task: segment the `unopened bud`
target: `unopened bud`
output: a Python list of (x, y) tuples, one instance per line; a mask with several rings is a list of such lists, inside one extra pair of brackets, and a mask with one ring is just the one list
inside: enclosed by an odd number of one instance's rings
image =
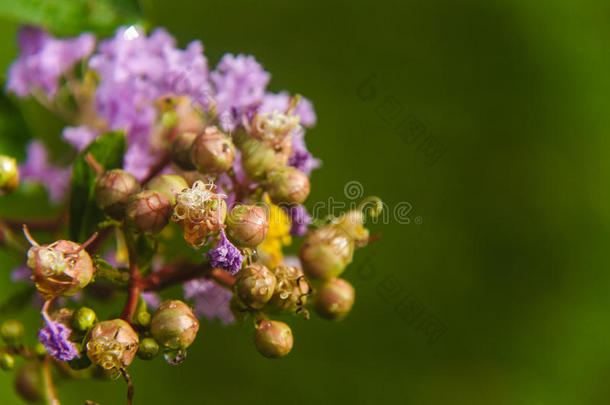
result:
[(311, 286), (304, 276), (301, 270), (296, 267), (281, 265), (273, 270), (276, 280), (276, 286), (271, 299), (265, 308), (270, 312), (298, 312), (302, 310), (307, 301), (307, 297), (311, 292)]
[(86, 344), (87, 355), (92, 362), (105, 370), (112, 370), (115, 372), (122, 367), (127, 366), (131, 363), (138, 349), (139, 340), (137, 334), (127, 322), (121, 319), (115, 319), (97, 323), (91, 330), (88, 336)]
[(5, 155), (0, 155), (0, 195), (8, 194), (13, 191), (18, 187), (19, 183), (19, 173), (16, 159)]
[(268, 226), (268, 219), (265, 210), (259, 206), (249, 205), (236, 205), (228, 214), (226, 222), (227, 227), (226, 232), (228, 237), (232, 242), (241, 247), (249, 247), (254, 248), (264, 241), (267, 234)]
[(96, 314), (91, 308), (85, 307), (81, 307), (72, 315), (71, 326), (77, 331), (81, 332), (85, 332), (92, 328), (96, 321)]
[(95, 194), (96, 201), (101, 208), (110, 215), (116, 218), (120, 218), (125, 213), (125, 209), (129, 200), (130, 196), (138, 192), (141, 187), (135, 177), (121, 169), (113, 169), (102, 174), (96, 181)]
[(345, 232), (333, 225), (329, 225), (310, 232), (307, 235), (300, 249), (300, 259), (305, 273), (311, 278), (328, 280), (338, 276), (343, 272), (348, 264), (352, 261), (354, 248), (354, 242)]
[(24, 328), (23, 324), (16, 320), (8, 320), (4, 321), (0, 327), (0, 334), (5, 343), (10, 346), (14, 346), (18, 344), (21, 340), (23, 336)]
[(28, 361), (17, 371), (15, 378), (15, 389), (18, 394), (24, 401), (32, 403), (41, 401), (44, 396), (44, 387), (42, 373), (39, 361)]
[(267, 190), (271, 198), (274, 203), (279, 203), (300, 204), (304, 202), (309, 194), (310, 190), (310, 184), (307, 175), (301, 171), (291, 166), (286, 166), (274, 170), (270, 172), (267, 178)]
[(252, 178), (259, 179), (264, 178), (266, 174), (275, 169), (284, 166), (288, 163), (292, 148), (291, 147), (292, 142), (290, 136), (279, 143), (275, 145), (253, 138), (242, 135), (239, 145), (242, 155), (242, 167)]
[(170, 202), (165, 196), (158, 192), (149, 190), (144, 190), (130, 198), (127, 208), (126, 214), (129, 221), (139, 230), (143, 232), (158, 233), (168, 224), (172, 209)]
[(191, 171), (196, 169), (191, 160), (191, 155), (190, 155), (192, 147), (197, 136), (197, 134), (193, 132), (183, 132), (185, 133), (180, 133), (172, 143), (170, 153), (172, 161), (180, 168), (187, 171)]
[(255, 345), (260, 354), (268, 358), (279, 358), (284, 356), (290, 352), (293, 346), (294, 341), (292, 332), (289, 326), (283, 322), (268, 320), (264, 320), (260, 323), (255, 336)]
[(198, 135), (193, 144), (191, 150), (191, 160), (194, 165), (199, 171), (212, 174), (224, 172), (231, 168), (235, 155), (235, 148), (230, 138), (215, 127), (207, 127), (204, 132)]
[(199, 324), (190, 307), (181, 301), (175, 300), (170, 300), (162, 303), (152, 316), (150, 327), (151, 334), (159, 344), (171, 349), (178, 350), (185, 349), (191, 345), (195, 338), (199, 328)]
[(27, 252), (27, 266), (33, 270), (33, 279), (38, 290), (45, 299), (53, 298), (57, 296), (70, 296), (75, 294), (87, 285), (92, 279), (94, 268), (92, 261), (88, 253), (77, 243), (65, 240), (60, 240), (49, 245), (33, 246)]
[(336, 225), (339, 227), (359, 246), (365, 245), (369, 238), (369, 230), (363, 227), (364, 220), (364, 216), (361, 210), (350, 210), (341, 216), (338, 220)]
[(236, 293), (241, 301), (248, 306), (252, 308), (259, 309), (263, 307), (271, 298), (275, 289), (276, 283), (275, 275), (269, 269), (260, 263), (255, 263), (246, 267), (239, 272), (234, 287)]
[(354, 303), (355, 292), (353, 286), (344, 279), (336, 278), (325, 282), (317, 289), (316, 294), (314, 308), (317, 314), (323, 318), (330, 320), (341, 320), (349, 313)]
[(164, 175), (159, 175), (150, 180), (146, 186), (146, 188), (160, 193), (168, 199), (171, 205), (176, 205), (176, 195), (177, 195), (184, 190), (189, 188), (188, 184), (182, 176), (175, 174), (162, 174)]
[(4, 352), (0, 354), (0, 368), (5, 371), (9, 371), (13, 370), (14, 366), (15, 363), (14, 358), (11, 354)]
[(159, 350), (159, 346), (157, 342), (152, 338), (148, 337), (141, 340), (137, 354), (141, 359), (146, 360), (150, 360), (157, 356)]
[(146, 311), (140, 311), (136, 316), (136, 321), (140, 326), (144, 327), (148, 327), (150, 324), (152, 317), (150, 313)]

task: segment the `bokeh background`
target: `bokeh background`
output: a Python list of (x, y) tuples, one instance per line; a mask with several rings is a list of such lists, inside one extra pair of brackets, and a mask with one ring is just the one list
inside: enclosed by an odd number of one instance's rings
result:
[[(184, 365), (173, 367), (158, 359), (151, 363), (138, 361), (130, 368), (136, 384), (136, 404), (336, 403), (473, 404), (610, 404), (610, 280), (608, 248), (610, 237), (610, 142), (610, 3), (604, 0), (531, 0), (285, 1), (149, 0), (138, 5), (151, 25), (164, 25), (183, 45), (193, 39), (202, 39), (211, 67), (227, 52), (253, 54), (272, 75), (271, 89), (297, 91), (314, 101), (319, 124), (306, 135), (310, 150), (324, 161), (323, 168), (314, 172), (309, 207), (332, 196), (336, 201), (351, 202), (344, 194), (345, 183), (359, 181), (365, 193), (381, 196), (390, 208), (411, 206), (401, 223), (395, 220), (370, 226), (383, 237), (358, 253), (345, 275), (357, 288), (357, 302), (351, 315), (341, 323), (292, 318), (296, 346), (289, 357), (278, 361), (265, 360), (254, 350), (251, 331), (234, 326), (204, 323)], [(57, 138), (62, 125), (34, 104), (1, 97), (0, 148), (23, 158), (23, 144), (30, 136)], [(3, 75), (15, 54), (15, 29), (21, 21), (46, 21), (53, 30), (73, 34), (82, 22), (76, 14), (45, 20), (33, 6), (25, 14), (15, 8), (0, 21), (0, 71)], [(65, 381), (58, 388), (64, 404), (82, 404), (86, 398), (105, 404), (122, 403), (126, 389), (123, 382)], [(42, 195), (18, 206), (13, 199), (0, 200), (0, 212), (6, 216), (48, 211)], [(16, 259), (0, 252), (0, 296), (6, 296), (17, 287), (8, 280)], [(20, 403), (12, 391), (12, 374), (0, 373), (0, 404)], [(22, 310), (31, 334), (38, 323), (34, 308)], [(431, 322), (441, 328), (438, 334), (431, 333)], [(135, 5), (127, 13), (139, 12)]]

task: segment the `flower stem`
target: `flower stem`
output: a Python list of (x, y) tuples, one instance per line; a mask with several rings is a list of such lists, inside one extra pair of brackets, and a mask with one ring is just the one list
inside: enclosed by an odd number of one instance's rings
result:
[(130, 376), (125, 368), (121, 368), (120, 370), (127, 384), (128, 389), (127, 392), (127, 405), (132, 405), (134, 392), (134, 387), (133, 382)]
[(130, 232), (127, 230), (125, 232), (129, 258), (129, 272), (128, 295), (125, 305), (121, 314), (121, 319), (131, 322), (133, 316), (137, 305), (140, 294), (140, 280), (135, 249), (135, 242)]
[(45, 390), (47, 401), (50, 405), (60, 405), (60, 403), (56, 396), (51, 374), (50, 363), (51, 359), (49, 355), (46, 355), (42, 365), (42, 369), (44, 381)]

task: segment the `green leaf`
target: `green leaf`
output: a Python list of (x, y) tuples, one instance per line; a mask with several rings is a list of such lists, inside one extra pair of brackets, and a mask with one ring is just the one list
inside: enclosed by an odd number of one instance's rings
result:
[(111, 265), (106, 261), (96, 256), (93, 260), (95, 266), (97, 270), (95, 274), (96, 279), (99, 278), (103, 278), (119, 286), (123, 287), (127, 286), (129, 279), (129, 272), (125, 269), (118, 269)]
[(94, 197), (96, 173), (85, 159), (86, 155), (90, 153), (97, 162), (106, 170), (122, 167), (123, 157), (126, 146), (125, 135), (121, 132), (109, 132), (97, 138), (97, 139), (78, 155), (73, 168), (71, 187), (70, 216), (69, 232), (71, 240), (78, 241), (87, 239), (96, 229), (98, 223), (104, 220), (105, 216), (96, 203)]
[(153, 258), (157, 250), (157, 241), (152, 237), (145, 234), (140, 234), (136, 237), (135, 246), (136, 258), (139, 270), (141, 274), (147, 274), (150, 270)]
[(5, 300), (0, 305), (0, 315), (2, 317), (20, 312), (23, 309), (28, 307), (30, 301), (34, 295), (36, 289), (32, 288), (33, 287), (29, 285), (14, 293)]

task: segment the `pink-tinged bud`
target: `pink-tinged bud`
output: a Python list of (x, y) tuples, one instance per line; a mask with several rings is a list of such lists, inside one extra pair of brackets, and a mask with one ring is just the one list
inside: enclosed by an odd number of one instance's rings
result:
[(202, 132), (206, 126), (206, 119), (200, 108), (197, 108), (197, 104), (194, 100), (187, 96), (166, 95), (157, 100), (157, 106), (163, 118), (162, 120), (164, 125), (173, 129), (174, 133), (191, 132)]
[(42, 372), (39, 361), (32, 361), (25, 362), (23, 365), (17, 372), (14, 383), (15, 389), (21, 399), (27, 402), (34, 403), (41, 401), (44, 397), (44, 386)]
[(102, 174), (96, 181), (95, 196), (97, 202), (100, 208), (115, 218), (119, 218), (123, 216), (130, 197), (140, 190), (140, 185), (134, 176), (120, 169), (113, 169)]
[(364, 216), (361, 210), (350, 210), (341, 216), (338, 220), (336, 225), (340, 228), (355, 242), (357, 246), (362, 246), (366, 244), (369, 238), (369, 230), (363, 227), (364, 220)]
[(314, 279), (327, 280), (339, 276), (345, 269), (348, 264), (352, 261), (354, 249), (354, 242), (345, 232), (333, 225), (329, 225), (310, 232), (307, 235), (300, 249), (300, 259), (305, 273), (310, 277)]
[(279, 358), (288, 354), (292, 349), (294, 341), (292, 332), (289, 326), (283, 322), (268, 320), (263, 320), (260, 323), (255, 336), (255, 345), (260, 354), (268, 358)]
[(269, 173), (267, 179), (267, 190), (271, 198), (274, 203), (279, 203), (300, 204), (304, 202), (309, 194), (310, 190), (310, 185), (309, 180), (306, 174), (295, 168), (290, 166), (280, 168), (276, 169)]
[(158, 343), (168, 348), (176, 350), (182, 350), (188, 348), (193, 342), (197, 334), (199, 328), (199, 324), (190, 307), (181, 301), (175, 300), (170, 300), (162, 303), (153, 315), (150, 326), (151, 334)]
[(264, 209), (258, 206), (250, 205), (236, 205), (228, 214), (226, 222), (227, 227), (226, 232), (229, 239), (235, 244), (241, 247), (247, 247), (254, 248), (264, 241), (267, 234), (268, 226), (268, 220), (267, 215)]
[(188, 184), (184, 178), (177, 174), (163, 174), (155, 177), (148, 182), (146, 186), (147, 189), (158, 192), (165, 196), (169, 201), (171, 205), (176, 205), (176, 196), (184, 190), (189, 188)]
[(8, 194), (18, 188), (19, 182), (19, 173), (16, 159), (5, 155), (0, 155), (0, 195)]
[(195, 132), (183, 132), (185, 133), (180, 133), (172, 143), (170, 152), (172, 160), (178, 167), (186, 171), (191, 171), (196, 169), (191, 160), (191, 150), (197, 135)]
[(307, 301), (308, 296), (311, 292), (311, 287), (301, 270), (296, 267), (281, 265), (273, 270), (276, 280), (276, 286), (271, 299), (264, 308), (268, 311), (274, 313), (300, 312), (303, 308)]
[(242, 133), (240, 140), (239, 146), (242, 153), (242, 166), (247, 173), (253, 178), (258, 179), (264, 178), (266, 174), (275, 169), (284, 166), (288, 163), (292, 147), (292, 137), (287, 137), (275, 145), (258, 139), (248, 137)]
[(128, 323), (121, 318), (97, 323), (91, 330), (86, 339), (86, 345), (87, 355), (92, 362), (105, 370), (110, 370), (116, 373), (120, 368), (130, 365), (138, 349), (139, 341), (138, 335)]
[(220, 173), (229, 170), (232, 166), (235, 156), (235, 148), (230, 137), (223, 133), (215, 127), (207, 127), (204, 132), (197, 136), (191, 148), (191, 160), (194, 165), (200, 172), (213, 174)]
[(260, 263), (255, 263), (246, 267), (239, 272), (234, 287), (235, 292), (243, 303), (251, 308), (258, 309), (262, 308), (271, 298), (275, 289), (276, 283), (275, 275), (269, 269)]
[(317, 314), (321, 317), (330, 320), (341, 320), (350, 312), (353, 306), (355, 298), (355, 291), (352, 285), (344, 279), (337, 278), (325, 282), (317, 289), (315, 299), (314, 308)]
[(142, 232), (157, 233), (161, 231), (169, 222), (172, 210), (170, 202), (165, 196), (158, 192), (149, 190), (145, 190), (131, 197), (127, 206), (126, 215), (129, 222)]
[(59, 296), (70, 296), (75, 294), (87, 285), (92, 279), (94, 268), (92, 261), (88, 253), (77, 243), (65, 240), (60, 240), (49, 245), (33, 246), (27, 252), (27, 266), (33, 270), (33, 279), (37, 288), (44, 299), (50, 299)]

